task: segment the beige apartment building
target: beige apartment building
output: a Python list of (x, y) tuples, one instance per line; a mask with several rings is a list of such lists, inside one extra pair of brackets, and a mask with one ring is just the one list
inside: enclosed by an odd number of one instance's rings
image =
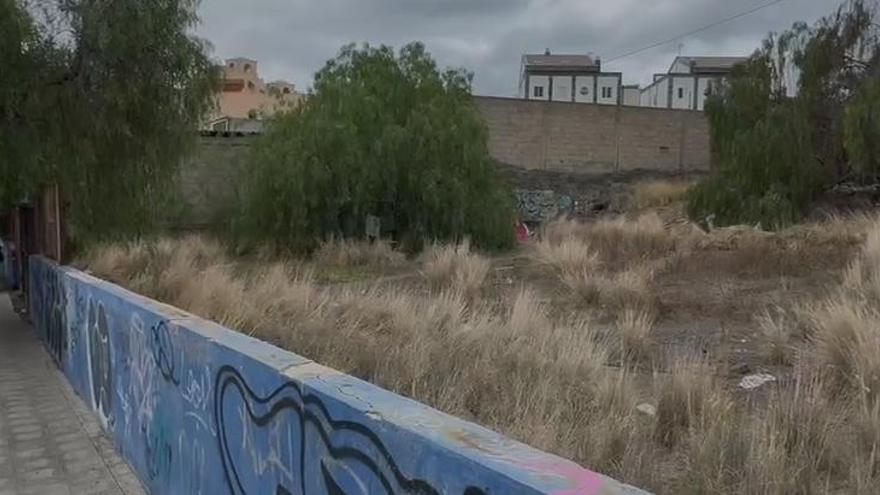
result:
[(256, 60), (238, 57), (226, 60), (223, 69), (222, 89), (217, 98), (217, 110), (204, 126), (207, 130), (228, 131), (259, 131), (262, 127), (261, 120), (278, 112), (294, 108), (301, 103), (304, 96), (297, 92), (294, 84), (284, 81), (278, 81), (266, 83), (259, 77)]

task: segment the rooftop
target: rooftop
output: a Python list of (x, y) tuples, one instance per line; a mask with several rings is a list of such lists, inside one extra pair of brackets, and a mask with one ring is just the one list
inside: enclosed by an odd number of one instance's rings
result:
[(589, 55), (565, 54), (527, 54), (523, 56), (523, 64), (529, 67), (546, 68), (590, 68), (597, 67), (598, 63)]
[(727, 70), (732, 69), (735, 64), (746, 61), (749, 57), (727, 57), (705, 56), (678, 56), (673, 62), (672, 67), (680, 61), (692, 66), (696, 70)]

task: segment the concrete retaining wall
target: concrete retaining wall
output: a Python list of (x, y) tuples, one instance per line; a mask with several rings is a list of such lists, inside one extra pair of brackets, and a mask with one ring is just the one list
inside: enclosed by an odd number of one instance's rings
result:
[(148, 490), (155, 494), (446, 494), (485, 495), (528, 494), (583, 495), (639, 492), (570, 462), (541, 452), (270, 345), (135, 294), (71, 268), (61, 267), (41, 257), (32, 257), (30, 307), (37, 331), (79, 395), (90, 405), (121, 452), (141, 478)]

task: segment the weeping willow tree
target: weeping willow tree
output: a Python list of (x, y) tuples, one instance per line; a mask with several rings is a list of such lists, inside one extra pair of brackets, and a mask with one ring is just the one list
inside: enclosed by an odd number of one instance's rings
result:
[(242, 195), (244, 199), (236, 230), (246, 243), (269, 241), (287, 249), (307, 251), (326, 237), (356, 237), (363, 234), (368, 215), (379, 217), (401, 243), (415, 250), (423, 240), (456, 240), (469, 236), (478, 246), (492, 249), (511, 245), (513, 233), (513, 198), (498, 178), (487, 148), (487, 132), (471, 98), (471, 75), (459, 70), (440, 71), (421, 43), (413, 43), (396, 53), (389, 47), (347, 46), (316, 75), (313, 92), (301, 109), (276, 119), (256, 146), (253, 163)]
[(761, 48), (746, 62), (737, 67), (725, 87), (706, 104), (713, 154), (713, 174), (693, 191), (689, 205), (691, 215), (700, 219), (713, 216), (716, 224), (756, 223), (769, 228), (781, 227), (801, 218), (824, 188), (842, 180), (849, 180), (873, 166), (870, 158), (851, 159), (860, 153), (875, 157), (871, 129), (880, 99), (874, 89), (880, 44), (877, 24), (877, 4), (871, 1), (855, 0), (846, 2), (834, 13), (811, 27), (800, 23), (782, 34), (769, 36)]
[(195, 0), (49, 0), (37, 3), (20, 0), (0, 0), (0, 197), (0, 207), (8, 207), (45, 184), (60, 184), (64, 197), (70, 234), (79, 241), (138, 234), (149, 230), (160, 217), (173, 188), (171, 184), (182, 155), (194, 141), (194, 134), (203, 115), (211, 108), (218, 78), (215, 68), (207, 56), (205, 43), (189, 34), (197, 21)]

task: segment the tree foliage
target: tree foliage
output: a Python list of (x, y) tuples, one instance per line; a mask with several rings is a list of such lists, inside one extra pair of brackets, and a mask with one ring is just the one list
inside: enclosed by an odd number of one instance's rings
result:
[(722, 91), (708, 100), (706, 111), (710, 122), (714, 175), (694, 189), (688, 208), (692, 216), (703, 218), (712, 214), (718, 224), (757, 223), (773, 229), (795, 221), (804, 215), (824, 187), (871, 168), (876, 155), (850, 160), (847, 155), (872, 154), (874, 145), (865, 140), (870, 134), (875, 105), (880, 102), (871, 83), (880, 56), (876, 4), (867, 0), (853, 0), (844, 3), (837, 11), (812, 27), (799, 23), (780, 35), (770, 35), (762, 47), (747, 61), (736, 68)]
[(507, 247), (512, 241), (512, 197), (499, 180), (487, 149), (487, 131), (472, 102), (470, 75), (460, 70), (440, 71), (421, 43), (412, 43), (396, 54), (390, 47), (347, 46), (316, 75), (313, 90), (303, 107), (275, 119), (257, 145), (236, 231), (246, 240), (269, 240), (292, 250), (311, 250), (322, 238), (361, 236), (368, 215), (378, 216), (408, 248), (417, 247), (422, 240), (470, 238), (483, 248)]
[(212, 103), (217, 81), (217, 71), (206, 55), (206, 45), (189, 33), (197, 21), (195, 0), (49, 0), (35, 4), (21, 0), (0, 0), (0, 167), (0, 207), (9, 206), (46, 184), (58, 183), (64, 195), (71, 234), (79, 238), (123, 235), (144, 231), (156, 220), (170, 189), (182, 153), (193, 143), (194, 131)]

